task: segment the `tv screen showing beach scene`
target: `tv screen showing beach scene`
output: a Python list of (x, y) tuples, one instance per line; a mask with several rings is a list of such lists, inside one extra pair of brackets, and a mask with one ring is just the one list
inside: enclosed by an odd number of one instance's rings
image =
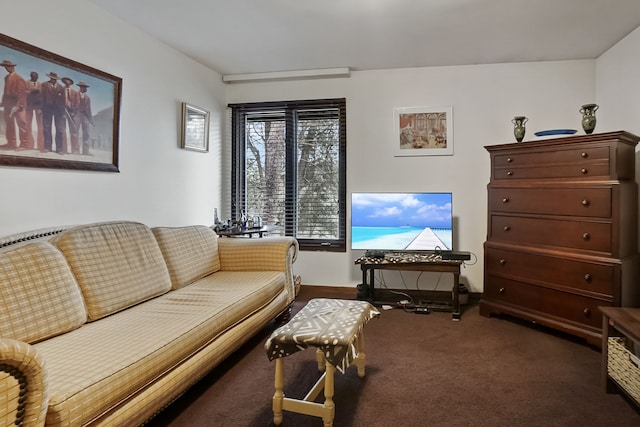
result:
[(452, 194), (444, 192), (406, 193), (352, 193), (351, 206), (351, 249), (378, 250), (415, 251), (428, 250), (453, 250), (452, 243), (452, 229), (453, 225), (452, 206)]

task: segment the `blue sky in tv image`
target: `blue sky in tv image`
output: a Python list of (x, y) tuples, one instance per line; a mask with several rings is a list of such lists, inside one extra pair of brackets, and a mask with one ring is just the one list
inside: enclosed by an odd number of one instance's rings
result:
[(352, 193), (351, 217), (352, 221), (351, 234), (351, 249), (408, 250), (433, 250), (437, 247), (443, 250), (452, 250), (452, 228), (453, 224), (452, 207), (452, 193), (384, 193), (375, 192), (371, 193)]

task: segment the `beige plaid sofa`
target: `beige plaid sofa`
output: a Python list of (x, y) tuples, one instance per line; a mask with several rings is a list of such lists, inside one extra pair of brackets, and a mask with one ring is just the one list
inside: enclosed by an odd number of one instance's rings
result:
[(141, 223), (121, 221), (85, 225), (15, 236), (0, 241), (0, 425), (48, 426), (121, 425), (129, 426), (142, 424), (176, 398), (272, 320), (287, 313), (295, 297), (292, 265), (299, 250), (294, 238), (270, 237), (261, 239), (220, 238), (207, 226), (165, 227), (151, 228)]

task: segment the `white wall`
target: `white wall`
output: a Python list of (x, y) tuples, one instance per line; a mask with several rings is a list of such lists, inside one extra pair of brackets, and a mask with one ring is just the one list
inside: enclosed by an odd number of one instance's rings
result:
[[(340, 97), (347, 98), (347, 193), (363, 191), (453, 191), (454, 214), (457, 218), (456, 249), (474, 252), (478, 263), (462, 269), (463, 280), (475, 293), (483, 290), (483, 243), (486, 239), (487, 217), (486, 185), (489, 179), (489, 157), (483, 146), (514, 142), (512, 118), (517, 115), (529, 116), (526, 139), (535, 139), (534, 131), (559, 128), (580, 128), (579, 106), (595, 99), (595, 61), (576, 61), (445, 67), (354, 72), (350, 78), (283, 82), (239, 84), (230, 85), (227, 90), (228, 102), (241, 102)], [(394, 107), (438, 106), (449, 105), (453, 107), (454, 156), (393, 157), (393, 111)], [(304, 284), (350, 286), (361, 281), (361, 272), (353, 262), (363, 251), (349, 251), (345, 253), (303, 252), (295, 266)], [(403, 279), (408, 288), (415, 288), (418, 274), (385, 272), (385, 280), (390, 287), (403, 288)], [(417, 285), (427, 290), (437, 286), (441, 290), (450, 283), (451, 278), (432, 274), (422, 274)]]
[(640, 85), (638, 81), (640, 74), (640, 57), (638, 53), (640, 46), (640, 29), (639, 27), (597, 59), (596, 68), (596, 100), (600, 108), (596, 113), (597, 123), (596, 132), (626, 130), (640, 136)]
[[(636, 54), (640, 48), (640, 29), (639, 27), (597, 59), (596, 74), (596, 101), (600, 108), (596, 113), (597, 121), (596, 132), (606, 131), (625, 130), (640, 136), (640, 91), (638, 81), (640, 73), (640, 57)], [(636, 146), (636, 182), (640, 182), (640, 147)], [(640, 243), (640, 228), (639, 230), (639, 245)]]
[[(213, 208), (220, 205), (220, 144), (225, 88), (220, 75), (178, 53), (85, 1), (79, 0), (59, 0), (54, 3), (44, 0), (24, 0), (3, 8), (0, 18), (0, 30), (6, 35), (119, 77), (123, 78), (122, 91), (120, 137), (120, 173), (86, 172), (1, 166), (0, 174), (0, 236), (48, 226), (120, 219), (136, 220), (152, 225), (211, 224), (213, 215)], [(186, 101), (211, 111), (211, 151), (206, 154), (179, 149), (180, 101)], [(24, 77), (29, 73), (18, 65), (16, 71)]]
[[(528, 115), (527, 138), (532, 140), (534, 131), (555, 128), (580, 128), (579, 106), (590, 101), (599, 103), (597, 132), (624, 128), (640, 135), (640, 94), (636, 89), (640, 60), (635, 54), (640, 46), (640, 30), (635, 31), (598, 60), (447, 67), (355, 72), (347, 79), (223, 85), (219, 75), (82, 0), (59, 0), (54, 7), (46, 0), (24, 0), (2, 10), (0, 25), (4, 34), (123, 78), (120, 137), (120, 174), (9, 167), (0, 167), (0, 235), (55, 225), (118, 219), (138, 220), (151, 225), (210, 224), (214, 207), (222, 206), (221, 174), (228, 172), (228, 149), (221, 146), (225, 103), (313, 98), (346, 97), (348, 112), (348, 191), (453, 191), (457, 225), (456, 248), (473, 252), (479, 262), (463, 269), (463, 278), (473, 291), (482, 291), (482, 245), (486, 236), (486, 187), (489, 177), (489, 158), (483, 146), (513, 142), (511, 118), (516, 115)], [(392, 153), (393, 107), (453, 105), (454, 133), (454, 156), (397, 158)], [(303, 252), (295, 266), (306, 284), (351, 286), (360, 281), (360, 272), (353, 262), (362, 252), (339, 253)], [(179, 149), (179, 104), (184, 100), (212, 111), (210, 153), (204, 154)], [(418, 275), (387, 275), (389, 284), (401, 287), (402, 278), (412, 288)], [(420, 286), (430, 288), (439, 278), (433, 274), (420, 276)]]

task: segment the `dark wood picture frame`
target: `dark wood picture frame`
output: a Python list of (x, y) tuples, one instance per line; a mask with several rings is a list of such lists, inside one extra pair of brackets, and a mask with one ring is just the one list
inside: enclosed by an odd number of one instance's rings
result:
[(0, 73), (4, 68), (6, 78), (0, 79), (0, 91), (2, 98), (0, 105), (0, 166), (10, 166), (118, 172), (119, 148), (119, 119), (122, 79), (107, 73), (2, 34), (0, 34)]

